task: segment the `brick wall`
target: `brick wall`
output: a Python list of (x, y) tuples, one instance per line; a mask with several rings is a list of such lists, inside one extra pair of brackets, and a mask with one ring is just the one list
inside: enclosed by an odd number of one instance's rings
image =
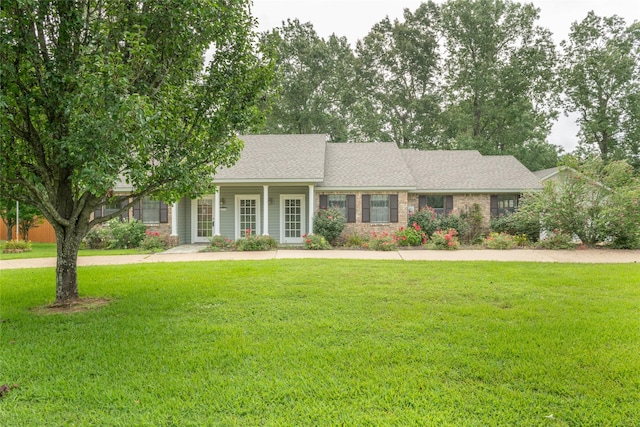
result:
[[(395, 192), (385, 191), (359, 191), (337, 192), (315, 191), (315, 207), (320, 205), (319, 199), (321, 195), (341, 194), (340, 195), (354, 194), (356, 203), (356, 223), (347, 223), (341, 237), (346, 237), (356, 232), (362, 235), (369, 235), (373, 232), (387, 232), (391, 233), (396, 231), (401, 227), (406, 227), (407, 223), (407, 217), (408, 195), (406, 191)], [(362, 194), (377, 195), (381, 195), (398, 194), (398, 223), (362, 223)]]
[[(490, 194), (453, 194), (453, 209), (460, 213), (468, 211), (476, 203), (480, 206), (483, 217), (483, 223), (485, 226), (489, 226), (490, 220)], [(413, 206), (416, 212), (419, 208), (419, 194), (410, 194), (408, 198), (408, 206)]]

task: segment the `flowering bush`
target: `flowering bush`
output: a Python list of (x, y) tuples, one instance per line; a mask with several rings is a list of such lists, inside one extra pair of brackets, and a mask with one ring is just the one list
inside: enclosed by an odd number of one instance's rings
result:
[(323, 236), (329, 243), (334, 244), (344, 229), (346, 222), (346, 220), (339, 210), (332, 209), (324, 209), (320, 210), (315, 214), (313, 224), (315, 234)]
[(222, 236), (215, 236), (210, 239), (211, 249), (214, 251), (218, 251), (222, 250), (231, 249), (234, 247), (234, 243), (232, 239), (226, 238)]
[(363, 244), (363, 247), (379, 251), (391, 251), (397, 249), (397, 242), (395, 236), (386, 232), (380, 233), (372, 232), (372, 237), (367, 243)]
[(432, 246), (436, 249), (440, 249), (453, 250), (458, 249), (460, 245), (458, 238), (458, 232), (454, 229), (450, 229), (446, 231), (444, 230), (438, 230), (433, 233), (431, 237), (431, 242)]
[(427, 206), (414, 214), (409, 218), (409, 225), (417, 224), (424, 233), (428, 236), (432, 235), (439, 227), (438, 218), (437, 214), (433, 208)]
[(326, 240), (323, 236), (312, 234), (308, 235), (303, 235), (304, 245), (305, 249), (314, 250), (320, 250), (331, 249), (331, 246)]
[(236, 243), (238, 251), (264, 251), (271, 250), (277, 248), (277, 243), (273, 237), (266, 235), (259, 236), (252, 234), (252, 230), (247, 229), (245, 233), (245, 237), (241, 238)]
[(165, 243), (163, 238), (161, 237), (159, 232), (157, 231), (146, 230), (144, 238), (140, 244), (140, 248), (146, 251), (156, 252), (157, 251), (161, 251), (165, 249)]
[(490, 249), (511, 249), (516, 248), (517, 244), (513, 237), (509, 234), (505, 233), (501, 233), (491, 232), (488, 237), (484, 241), (484, 246)]
[(133, 219), (130, 221), (120, 221), (117, 217), (107, 222), (107, 227), (106, 238), (108, 249), (123, 249), (140, 247), (141, 243), (145, 237), (146, 226), (140, 221)]
[(7, 240), (3, 245), (3, 253), (22, 252), (28, 252), (32, 250), (32, 246), (31, 241), (17, 240)]
[(528, 245), (529, 241), (527, 236), (526, 233), (520, 233), (522, 234), (517, 234), (513, 236), (513, 240), (515, 241), (516, 245), (520, 247), (524, 247)]
[(397, 231), (395, 233), (395, 240), (399, 246), (419, 246), (426, 243), (427, 237), (420, 225), (414, 222), (411, 227), (404, 228), (402, 227)]

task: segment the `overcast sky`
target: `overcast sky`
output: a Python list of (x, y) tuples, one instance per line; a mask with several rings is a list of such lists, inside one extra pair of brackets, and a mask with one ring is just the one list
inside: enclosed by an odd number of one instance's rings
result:
[[(403, 10), (407, 8), (413, 11), (423, 2), (417, 0), (253, 0), (253, 15), (258, 19), (260, 32), (282, 25), (283, 20), (297, 18), (302, 22), (311, 22), (319, 35), (325, 38), (334, 33), (339, 36), (346, 36), (352, 46), (367, 34), (374, 24), (389, 16), (390, 19), (402, 19)], [(541, 10), (539, 24), (549, 29), (554, 35), (556, 43), (566, 38), (572, 22), (582, 20), (591, 9), (599, 16), (610, 16), (615, 14), (625, 18), (628, 24), (640, 20), (640, 0), (530, 0), (533, 4)], [(565, 147), (569, 152), (575, 147), (577, 140), (576, 134), (577, 129), (570, 118), (561, 117), (554, 127), (549, 142)]]

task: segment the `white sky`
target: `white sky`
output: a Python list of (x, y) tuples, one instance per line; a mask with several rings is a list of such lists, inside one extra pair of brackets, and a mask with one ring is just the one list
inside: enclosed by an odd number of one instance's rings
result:
[[(281, 25), (283, 20), (297, 18), (302, 22), (311, 22), (319, 36), (326, 38), (333, 33), (339, 36), (346, 36), (352, 46), (366, 35), (375, 23), (379, 22), (387, 16), (391, 19), (402, 19), (404, 8), (414, 11), (423, 2), (419, 0), (253, 0), (252, 14), (258, 19), (260, 31), (265, 31)], [(582, 20), (592, 9), (598, 16), (610, 16), (615, 14), (625, 18), (627, 24), (640, 20), (640, 0), (528, 0), (541, 10), (539, 24), (553, 32), (556, 44), (567, 37), (572, 22)], [(567, 152), (575, 148), (577, 141), (577, 129), (572, 119), (561, 116), (555, 125), (549, 138), (549, 142), (563, 146)]]

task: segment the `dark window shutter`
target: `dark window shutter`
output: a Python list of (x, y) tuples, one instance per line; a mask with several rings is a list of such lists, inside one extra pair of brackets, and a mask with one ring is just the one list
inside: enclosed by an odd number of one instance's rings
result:
[(362, 195), (362, 222), (365, 223), (369, 223), (370, 221), (370, 195)]
[(493, 194), (490, 198), (490, 206), (491, 216), (493, 217), (497, 217), (499, 213), (498, 208), (498, 196)]
[(523, 194), (518, 194), (516, 195), (516, 199), (515, 208), (517, 209), (519, 206), (522, 195)]
[(444, 197), (445, 211), (445, 215), (448, 215), (453, 209), (453, 196), (451, 195), (449, 195)]
[(134, 205), (133, 206), (133, 218), (139, 221), (143, 220), (142, 219), (142, 203), (143, 202), (139, 201)]
[(393, 223), (397, 223), (398, 221), (398, 195), (396, 194), (391, 194), (393, 195), (389, 195), (390, 217), (390, 222)]
[(423, 195), (419, 196), (419, 210), (420, 210), (424, 209), (427, 205), (427, 197), (428, 196)]
[(99, 218), (103, 216), (102, 213), (102, 206), (99, 206), (94, 212), (94, 219), (97, 218)]
[(356, 210), (355, 195), (347, 195), (347, 222), (350, 223), (355, 223), (356, 221)]
[(159, 203), (160, 214), (159, 219), (160, 217), (160, 223), (168, 223), (168, 206), (165, 202), (161, 201)]
[(320, 209), (327, 209), (328, 207), (328, 196), (326, 195), (320, 195), (319, 197)]
[[(129, 214), (128, 209), (121, 212), (120, 216), (120, 220), (122, 221), (125, 221), (129, 219)], [(120, 204), (121, 208), (122, 208), (128, 204), (128, 199), (123, 199)]]

